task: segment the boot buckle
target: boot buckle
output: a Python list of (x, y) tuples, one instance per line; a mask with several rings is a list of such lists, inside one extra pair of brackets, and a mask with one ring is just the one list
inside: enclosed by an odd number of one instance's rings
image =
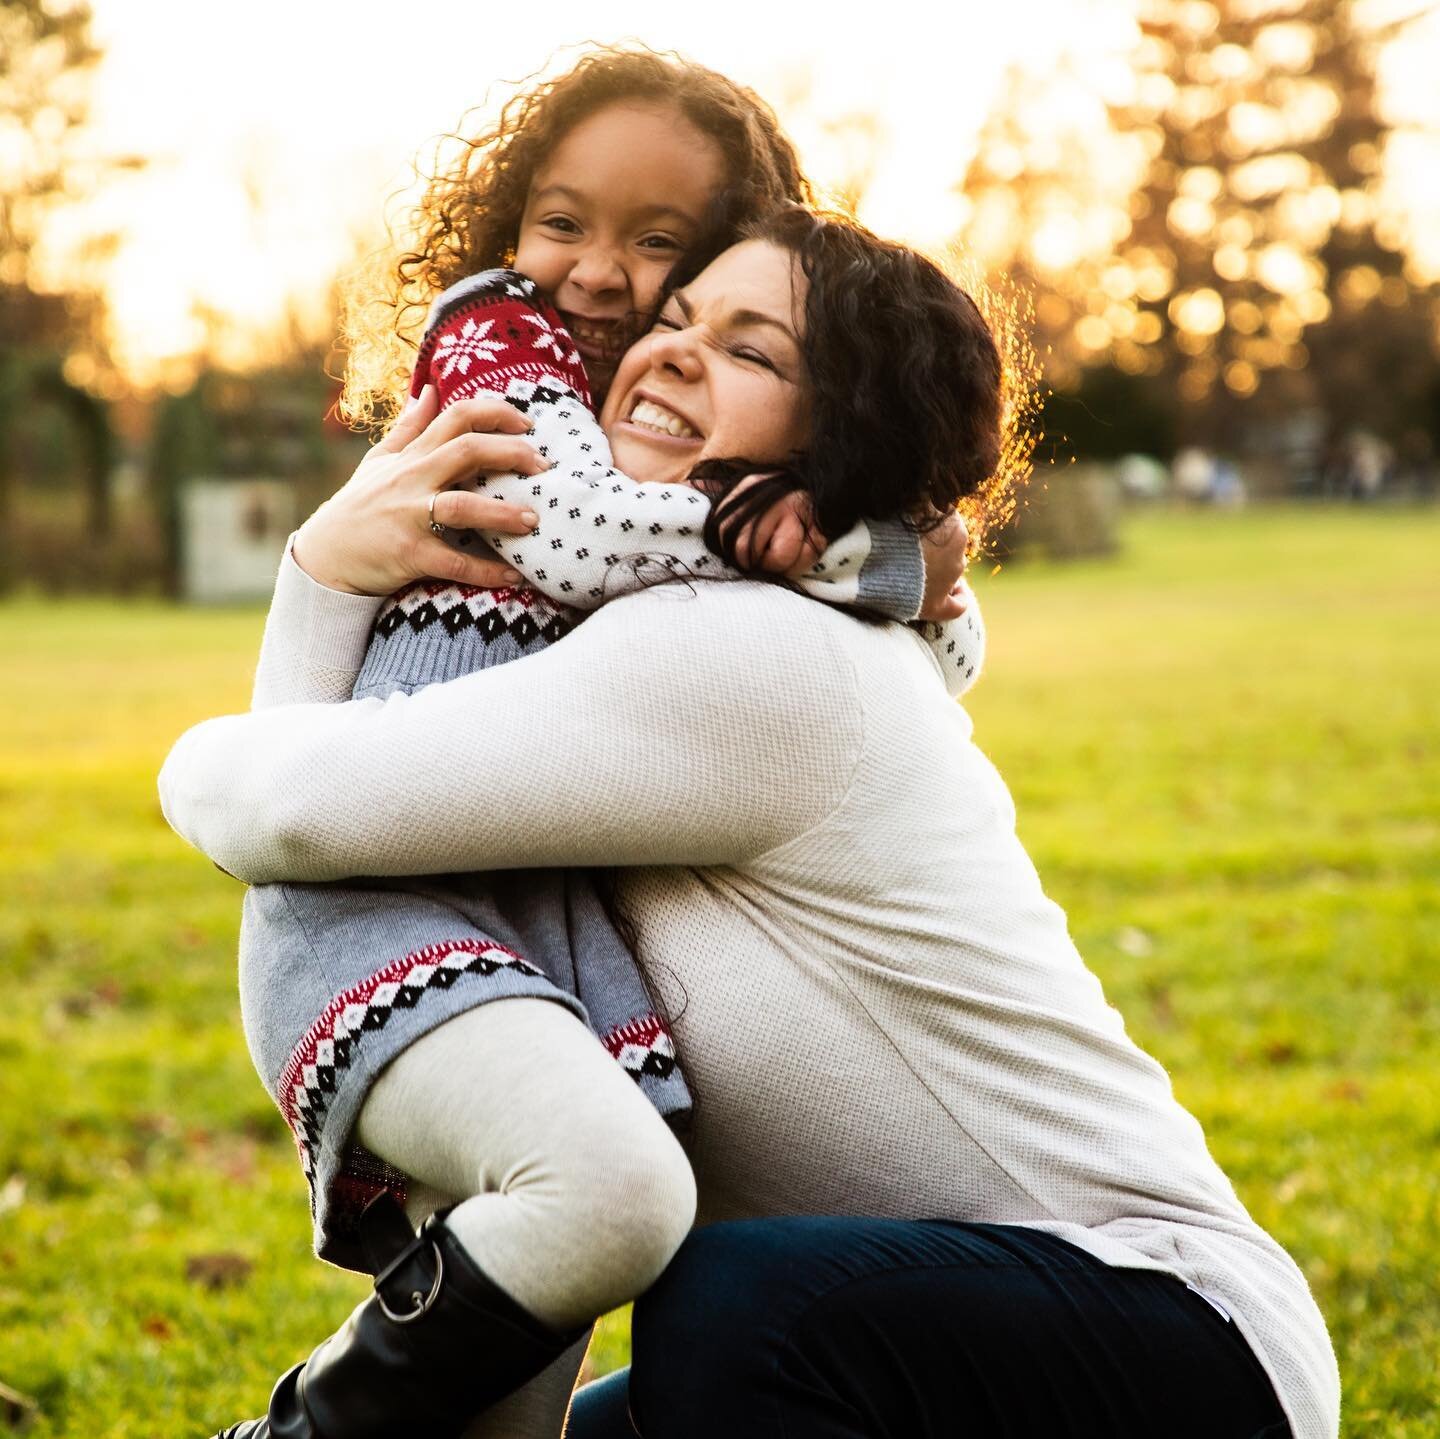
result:
[(411, 1291), (412, 1309), (407, 1313), (398, 1313), (388, 1306), (381, 1286), (397, 1267), (413, 1254), (413, 1246), (396, 1258), (375, 1280), (375, 1296), (380, 1309), (388, 1319), (397, 1324), (407, 1324), (419, 1318), (432, 1307), (442, 1288), (444, 1271), (442, 1254), (439, 1245), (431, 1241), (430, 1246), (435, 1258), (435, 1276), (428, 1295), (423, 1296), (418, 1288)]

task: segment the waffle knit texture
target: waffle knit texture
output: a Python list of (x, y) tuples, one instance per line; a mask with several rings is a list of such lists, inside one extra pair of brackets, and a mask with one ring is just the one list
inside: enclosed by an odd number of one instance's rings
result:
[[(702, 1222), (745, 1215), (824, 1213), (943, 1217), (1042, 1227), (1114, 1265), (1168, 1271), (1223, 1301), (1270, 1375), (1298, 1439), (1333, 1439), (1338, 1429), (1340, 1381), (1325, 1325), (1299, 1267), (1248, 1215), (1160, 1066), (1134, 1044), (1076, 949), (1017, 837), (1011, 796), (938, 683), (934, 656), (903, 625), (872, 626), (767, 584), (657, 588), (613, 602), (541, 656), (384, 701), (299, 704), (205, 721), (178, 740), (159, 777), (163, 811), (181, 835), (247, 881), (604, 862), (633, 866), (620, 887), (646, 967), (676, 1016), (676, 1040), (700, 1096), (691, 1146)], [(376, 602), (323, 590), (285, 561), (256, 684), (295, 701), (321, 701), (338, 668), (358, 669)], [(453, 735), (480, 730), (487, 744), (454, 750)]]

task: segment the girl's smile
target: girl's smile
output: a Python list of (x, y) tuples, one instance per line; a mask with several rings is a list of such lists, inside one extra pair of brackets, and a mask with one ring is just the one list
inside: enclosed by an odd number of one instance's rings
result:
[(595, 402), (600, 403), (638, 322), (648, 320), (672, 266), (699, 236), (710, 203), (726, 180), (726, 160), (721, 148), (672, 105), (630, 101), (610, 104), (578, 121), (555, 146), (533, 178), (520, 229), (513, 266), (546, 290), (569, 330), (586, 365)]

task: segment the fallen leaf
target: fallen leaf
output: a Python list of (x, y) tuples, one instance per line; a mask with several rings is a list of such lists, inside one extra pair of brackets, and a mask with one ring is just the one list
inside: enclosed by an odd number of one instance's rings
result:
[(1123, 953), (1132, 958), (1145, 958), (1153, 953), (1154, 945), (1150, 936), (1140, 928), (1133, 926), (1126, 926), (1119, 930), (1115, 937), (1116, 947)]
[(217, 1253), (192, 1256), (186, 1260), (185, 1278), (210, 1290), (219, 1290), (241, 1284), (248, 1278), (253, 1269), (253, 1262), (244, 1256), (236, 1253)]

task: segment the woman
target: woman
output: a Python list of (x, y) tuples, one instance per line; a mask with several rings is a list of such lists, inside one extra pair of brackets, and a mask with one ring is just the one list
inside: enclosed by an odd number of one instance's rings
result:
[[(912, 632), (833, 614), (771, 584), (666, 585), (614, 602), (542, 656), (381, 704), (299, 705), (207, 722), (180, 740), (161, 778), (170, 820), (223, 867), (250, 881), (590, 863), (627, 864), (620, 891), (651, 974), (673, 987), (676, 1035), (700, 1097), (691, 1150), (702, 1222), (780, 1214), (880, 1216), (900, 1223), (899, 1267), (922, 1273), (1067, 1266), (1085, 1274), (1045, 1331), (1060, 1354), (1082, 1355), (1095, 1328), (1131, 1330), (1129, 1428), (1083, 1428), (1108, 1393), (1085, 1393), (1073, 1366), (1037, 1381), (1026, 1400), (1033, 1432), (1248, 1433), (1288, 1424), (1301, 1439), (1335, 1433), (1338, 1401), (1333, 1354), (1301, 1273), (1246, 1214), (1157, 1065), (1134, 1046), (1077, 954), (1015, 836), (1011, 801)], [(767, 422), (815, 440), (867, 411), (864, 396), (826, 393), (823, 337), (854, 321), (852, 294), (798, 281), (793, 252), (776, 243), (718, 260), (621, 364), (603, 418), (627, 415), (641, 391), (718, 432), (742, 433), (745, 417), (728, 414), (715, 323), (742, 303), (776, 335), (775, 365), (799, 379)], [(340, 665), (375, 602), (292, 590), (290, 613), (272, 617), (279, 664), (310, 642)], [(1152, 1321), (1158, 1287), (1169, 1306), (1171, 1351), (1200, 1367), (1201, 1390), (1177, 1417), (1166, 1370), (1132, 1335)], [(948, 1311), (955, 1347), (996, 1324), (1021, 1335), (1035, 1299), (1017, 1287), (1000, 1310), (972, 1292), (972, 1312)], [(968, 1250), (922, 1253), (913, 1227), (935, 1217), (962, 1225)], [(686, 1432), (697, 1417), (642, 1398), (638, 1414), (648, 1436)], [(860, 505), (870, 465), (838, 493), (816, 486), (817, 507)], [(968, 1393), (956, 1392), (952, 1432), (980, 1432)], [(420, 1283), (440, 1280), (420, 1243), (406, 1254)], [(893, 371), (894, 337), (874, 345), (874, 375)], [(637, 1326), (637, 1387), (652, 1334)], [(483, 731), (484, 752), (453, 737)], [(916, 1380), (950, 1386), (931, 1364)], [(701, 456), (675, 450), (677, 474)]]

